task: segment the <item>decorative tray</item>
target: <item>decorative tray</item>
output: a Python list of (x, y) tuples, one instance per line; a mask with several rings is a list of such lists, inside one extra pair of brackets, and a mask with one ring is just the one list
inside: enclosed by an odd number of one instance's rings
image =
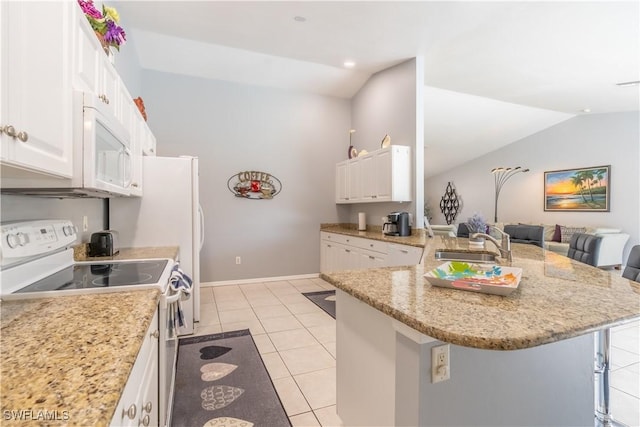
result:
[(480, 264), (456, 261), (449, 261), (423, 275), (431, 285), (436, 286), (497, 295), (507, 295), (518, 288), (522, 274), (522, 269), (515, 267), (508, 267), (491, 264)]

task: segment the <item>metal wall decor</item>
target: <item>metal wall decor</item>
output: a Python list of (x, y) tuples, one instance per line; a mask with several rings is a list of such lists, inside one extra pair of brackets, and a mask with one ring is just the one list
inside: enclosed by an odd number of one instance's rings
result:
[(250, 199), (272, 199), (275, 195), (279, 194), (282, 189), (282, 184), (276, 177), (270, 174), (258, 171), (242, 171), (230, 177), (227, 183), (228, 188), (235, 196)]
[(454, 222), (457, 215), (460, 204), (455, 188), (454, 189), (451, 183), (452, 182), (448, 182), (445, 193), (442, 197), (440, 203), (440, 209), (443, 214), (448, 226)]

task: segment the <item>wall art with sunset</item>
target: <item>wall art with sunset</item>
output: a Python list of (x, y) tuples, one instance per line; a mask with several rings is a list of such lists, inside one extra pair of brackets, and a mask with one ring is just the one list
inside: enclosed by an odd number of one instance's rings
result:
[(544, 172), (544, 211), (593, 211), (608, 212), (610, 208), (610, 165), (603, 166), (553, 171)]

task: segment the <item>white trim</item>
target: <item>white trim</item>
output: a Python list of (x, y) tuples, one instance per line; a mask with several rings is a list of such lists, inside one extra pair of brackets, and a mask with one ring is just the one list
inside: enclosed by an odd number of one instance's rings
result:
[(318, 273), (313, 273), (311, 274), (296, 275), (286, 276), (281, 276), (261, 278), (241, 279), (233, 280), (229, 280), (209, 282), (201, 282), (200, 285), (202, 287), (211, 287), (231, 285), (265, 282), (282, 281), (291, 280), (306, 279), (317, 278), (321, 275)]

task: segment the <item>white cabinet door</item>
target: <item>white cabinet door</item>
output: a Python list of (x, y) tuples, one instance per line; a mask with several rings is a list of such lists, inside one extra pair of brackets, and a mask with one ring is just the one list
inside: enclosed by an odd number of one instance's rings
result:
[(356, 159), (348, 162), (348, 179), (349, 185), (348, 198), (351, 203), (359, 202), (362, 198), (362, 189), (361, 164), (362, 166), (360, 159)]
[(377, 178), (374, 162), (374, 157), (371, 153), (360, 158), (361, 167), (362, 187), (361, 185), (362, 201), (369, 202), (376, 198), (377, 192), (375, 182)]
[(88, 22), (84, 14), (79, 7), (74, 7), (72, 15), (73, 19), (74, 39), (73, 44), (74, 48), (73, 53), (73, 88), (79, 91), (93, 93), (97, 93), (99, 86), (98, 80), (99, 56), (104, 54), (95, 34)]
[(0, 37), (1, 41), (0, 64), (1, 95), (0, 104), (1, 151), (0, 156), (4, 164), (41, 173), (68, 178), (72, 177), (72, 103), (71, 80), (68, 65), (71, 61), (72, 34), (71, 7), (78, 7), (72, 2), (52, 2), (2, 1), (0, 5)]
[[(143, 151), (142, 147), (143, 143), (142, 136), (139, 130), (143, 120), (135, 104), (131, 101), (122, 103), (124, 121), (126, 128), (130, 134), (131, 142), (130, 146), (132, 162), (131, 178), (129, 187), (130, 195), (139, 197), (143, 196)], [(131, 98), (127, 90), (123, 88), (123, 99), (127, 99)]]
[(151, 131), (146, 122), (140, 114), (141, 124), (139, 130), (141, 134), (141, 137), (143, 154), (147, 156), (156, 156), (156, 139), (154, 135)]
[(348, 165), (348, 161), (344, 161), (336, 164), (336, 203), (349, 203), (349, 184)]
[(378, 201), (390, 201), (392, 198), (392, 160), (391, 149), (377, 151), (373, 156), (373, 167), (375, 170), (375, 176), (372, 177), (372, 184), (374, 185), (373, 196)]

